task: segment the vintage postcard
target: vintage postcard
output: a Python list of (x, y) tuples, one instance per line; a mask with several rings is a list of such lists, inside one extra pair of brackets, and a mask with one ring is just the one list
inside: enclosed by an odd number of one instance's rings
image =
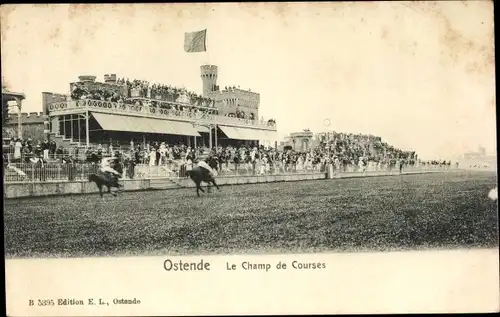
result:
[(157, 316), (254, 314), (309, 314), (498, 312), (500, 304), (494, 34), (493, 1), (371, 2), (104, 4), (13, 4), (1, 6), (2, 130), (6, 316)]

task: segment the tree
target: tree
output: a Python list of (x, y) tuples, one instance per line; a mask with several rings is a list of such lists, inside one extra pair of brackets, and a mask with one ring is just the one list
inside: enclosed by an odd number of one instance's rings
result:
[[(3, 99), (3, 93), (2, 95), (2, 126), (6, 123), (8, 115), (8, 102), (7, 100)], [(2, 92), (4, 91), (8, 91), (8, 88), (3, 77), (2, 78)]]
[(8, 115), (8, 101), (3, 99), (2, 100), (2, 125), (4, 125), (6, 123)]

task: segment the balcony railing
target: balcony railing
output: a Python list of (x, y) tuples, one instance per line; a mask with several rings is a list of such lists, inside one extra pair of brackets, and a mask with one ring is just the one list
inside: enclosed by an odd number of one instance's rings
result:
[[(180, 121), (184, 121), (195, 122), (205, 124), (225, 124), (235, 126), (247, 126), (256, 128), (276, 131), (277, 127), (274, 121), (251, 120), (211, 114), (207, 111), (183, 111), (177, 110), (170, 106), (170, 109), (159, 107), (144, 105), (131, 104), (116, 102), (86, 99), (88, 100), (76, 100), (53, 103), (49, 105), (49, 111), (54, 114), (60, 113), (63, 114), (75, 109), (95, 111), (156, 118), (169, 119)], [(169, 104), (167, 101), (165, 104)]]

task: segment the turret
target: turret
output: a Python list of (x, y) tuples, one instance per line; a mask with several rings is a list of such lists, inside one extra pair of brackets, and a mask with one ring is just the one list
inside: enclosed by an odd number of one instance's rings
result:
[(117, 82), (117, 78), (116, 74), (105, 74), (104, 77), (104, 82), (107, 83), (115, 83)]
[(217, 89), (217, 85), (218, 67), (214, 65), (202, 65), (200, 68), (201, 73), (201, 77), (203, 85), (203, 96), (206, 97), (210, 94), (210, 92), (218, 90)]
[(78, 77), (81, 82), (95, 82), (96, 78), (96, 76), (87, 75), (83, 75)]

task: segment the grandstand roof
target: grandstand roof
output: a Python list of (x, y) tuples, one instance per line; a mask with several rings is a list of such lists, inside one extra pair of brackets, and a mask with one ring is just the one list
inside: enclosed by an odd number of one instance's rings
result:
[(12, 92), (6, 89), (7, 88), (2, 88), (2, 99), (5, 100), (10, 101), (15, 100), (15, 98), (25, 99), (26, 98), (24, 94), (25, 93), (13, 92)]

